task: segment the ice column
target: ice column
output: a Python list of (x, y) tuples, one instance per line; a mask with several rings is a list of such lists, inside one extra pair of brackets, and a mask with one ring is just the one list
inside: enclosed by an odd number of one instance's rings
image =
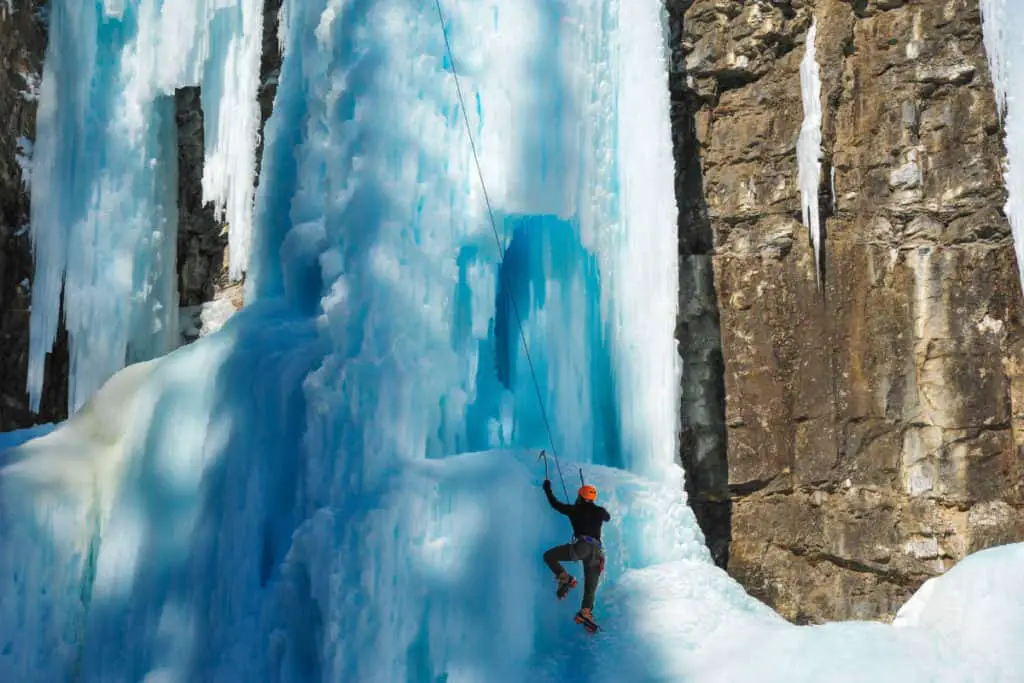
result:
[(816, 18), (812, 23), (806, 38), (806, 48), (800, 69), (803, 109), (805, 114), (797, 145), (798, 169), (799, 184), (801, 193), (803, 222), (810, 232), (815, 261), (816, 281), (821, 285), (821, 235), (818, 197), (821, 169), (820, 157), (822, 112), (820, 98), (821, 84), (819, 68), (816, 58)]
[[(616, 9), (615, 30), (609, 31), (614, 42), (613, 58), (617, 68), (616, 96), (611, 101), (616, 119), (617, 160), (615, 174), (604, 190), (617, 200), (621, 218), (612, 252), (612, 267), (605, 272), (612, 283), (612, 334), (622, 431), (623, 465), (634, 471), (650, 473), (676, 461), (681, 366), (675, 339), (678, 302), (678, 219), (674, 185), (674, 159), (672, 150), (665, 21), (660, 0), (646, 0), (609, 4)], [(605, 25), (593, 29), (594, 36), (605, 34)]]

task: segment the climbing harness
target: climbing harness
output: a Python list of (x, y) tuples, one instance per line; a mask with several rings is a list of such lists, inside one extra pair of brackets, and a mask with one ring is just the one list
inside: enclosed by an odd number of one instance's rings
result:
[[(440, 0), (434, 0), (441, 27), (446, 49), (457, 91), (459, 101), (471, 149), (486, 205), (493, 233), (500, 253), (504, 248), (498, 231), (475, 143), (453, 51), (446, 30), (445, 19)], [(541, 393), (534, 366), (525, 335), (522, 319), (507, 281), (505, 291), (516, 318), (520, 336), (545, 426), (563, 490), (568, 501), (569, 496), (556, 451), (553, 434)], [(547, 461), (545, 452), (541, 451), (540, 457), (544, 458), (546, 478), (547, 479)], [(582, 469), (580, 475), (582, 481)]]

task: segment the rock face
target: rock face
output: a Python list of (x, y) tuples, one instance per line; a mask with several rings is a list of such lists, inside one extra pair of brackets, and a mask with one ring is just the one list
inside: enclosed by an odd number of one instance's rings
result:
[(178, 89), (175, 94), (175, 103), (178, 140), (178, 201), (179, 223), (177, 247), (179, 304), (184, 315), (214, 298), (223, 279), (227, 245), (226, 227), (216, 220), (213, 204), (202, 202), (202, 180), (204, 165), (204, 119), (198, 86)]
[(66, 334), (61, 327), (53, 352), (48, 360), (40, 413), (36, 415), (29, 412), (26, 385), (29, 338), (30, 295), (33, 272), (32, 247), (28, 230), (30, 169), (25, 162), (30, 158), (34, 136), (38, 89), (46, 47), (47, 30), (44, 0), (14, 0), (8, 3), (0, 2), (0, 432), (60, 419), (66, 415), (68, 362)]
[(687, 473), (686, 486), (688, 501), (705, 534), (714, 561), (721, 567), (727, 566), (731, 528), (731, 507), (726, 460), (725, 395), (721, 333), (713, 265), (714, 239), (704, 192), (704, 180), (694, 114), (703, 106), (694, 90), (688, 85), (681, 48), (683, 32), (683, 7), (690, 3), (676, 3), (668, 2), (672, 43), (676, 46), (670, 80), (674, 151), (676, 160), (676, 194), (679, 217), (678, 223), (680, 272), (679, 316), (676, 333), (683, 362), (681, 402), (681, 457)]
[[(712, 318), (719, 318), (724, 366), (724, 435), (705, 429), (691, 497), (718, 500), (723, 486), (711, 473), (726, 466), (732, 520), (702, 522), (711, 543), (730, 543), (728, 569), (748, 590), (796, 622), (887, 617), (923, 582), (973, 550), (1024, 537), (1020, 444), (1024, 443), (1020, 286), (1008, 222), (1002, 212), (1006, 197), (1001, 171), (1004, 151), (984, 49), (978, 0), (752, 0), (693, 0), (669, 3), (677, 34), (673, 75), (678, 166), (701, 180), (712, 244), (698, 247), (713, 253), (710, 277), (703, 259), (694, 259), (683, 278), (704, 283), (697, 295), (683, 291), (682, 310), (702, 309), (709, 340)], [(816, 23), (822, 111), (820, 215), (824, 230), (820, 287), (808, 232), (802, 223), (796, 147), (803, 118), (800, 67), (812, 21)], [(680, 230), (686, 244), (702, 231), (700, 210), (682, 211)], [(699, 207), (697, 182), (677, 183), (681, 207)], [(710, 361), (689, 376), (715, 394)], [(691, 126), (698, 144), (679, 144)]]

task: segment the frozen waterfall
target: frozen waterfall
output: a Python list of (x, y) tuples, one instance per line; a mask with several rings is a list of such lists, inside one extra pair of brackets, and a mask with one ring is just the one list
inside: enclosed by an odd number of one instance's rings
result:
[[(855, 623), (803, 628), (787, 624), (712, 564), (684, 495), (676, 439), (680, 368), (674, 340), (678, 272), (663, 6), (656, 0), (445, 0), (443, 29), (433, 3), (398, 0), (285, 0), (281, 29), (284, 58), (258, 193), (251, 195), (261, 8), (256, 1), (111, 1), (54, 7), (33, 174), (34, 222), (39, 268), (33, 302), (33, 390), (38, 401), (43, 356), (54, 333), (62, 286), (73, 345), (73, 417), (60, 425), (4, 435), (0, 457), (0, 681), (274, 682), (279, 683), (737, 681), (1011, 681), (1018, 666), (1013, 644), (1024, 631), (1023, 549), (1015, 545), (979, 553), (918, 593), (894, 625)], [(200, 83), (208, 123), (205, 193), (223, 208), (232, 232), (233, 270), (248, 272), (249, 304), (216, 332), (172, 353), (166, 331), (174, 310), (174, 163), (166, 107), (174, 88)], [(568, 539), (568, 525), (544, 503), (537, 449), (554, 447), (570, 488), (580, 467), (614, 517), (605, 534), (609, 556), (595, 614), (607, 630), (591, 637), (572, 623), (576, 597), (559, 604), (540, 553)], [(458, 102), (444, 31), (450, 40), (499, 235), (495, 240)], [(520, 309), (538, 383), (535, 391), (511, 303)]]

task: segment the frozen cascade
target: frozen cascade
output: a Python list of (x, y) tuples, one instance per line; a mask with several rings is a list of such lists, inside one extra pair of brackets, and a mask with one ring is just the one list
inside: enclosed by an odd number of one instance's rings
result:
[(816, 40), (817, 28), (815, 17), (807, 33), (805, 51), (800, 68), (801, 89), (804, 117), (797, 145), (798, 173), (802, 202), (803, 223), (809, 230), (815, 260), (816, 280), (821, 287), (821, 231), (818, 193), (821, 179), (821, 129), (822, 121), (820, 72), (816, 57)]
[[(502, 451), (467, 460), (450, 457), (464, 452), (549, 445), (507, 302), (513, 296), (520, 306), (570, 487), (581, 463), (614, 507), (619, 486), (635, 512), (616, 521), (623, 554), (609, 563), (609, 578), (635, 564), (707, 556), (682, 495), (682, 472), (674, 465), (678, 371), (673, 336), (675, 313), (675, 222), (661, 7), (653, 0), (629, 8), (577, 0), (561, 3), (462, 3), (444, 8), (503, 245), (494, 244), (433, 6), (414, 8), (403, 2), (286, 4), (282, 26), (285, 54), (274, 117), (268, 122), (265, 173), (256, 205), (251, 304), (219, 332), (154, 364), (132, 365), (78, 412), (75, 420), (7, 455), (5, 505), (27, 512), (2, 531), (9, 547), (29, 548), (34, 537), (46, 536), (45, 553), (7, 554), (3, 604), (18, 604), (25, 576), (53, 590), (4, 625), (8, 671), (100, 676), (232, 677), (276, 667), (286, 680), (343, 679), (342, 672), (363, 671), (382, 680), (426, 679), (474, 665), (464, 638), (494, 630), (482, 620), (498, 608), (517, 622), (488, 648), (495, 662), (537, 669), (534, 632), (555, 613), (534, 599), (546, 581), (538, 553), (565, 533), (538, 498), (535, 452)], [(474, 617), (443, 594), (460, 571), (453, 549), (492, 564), (477, 529), (508, 537), (498, 587)], [(187, 20), (164, 13), (149, 28), (147, 46), (184, 34)], [(343, 597), (361, 586), (377, 599), (369, 622)], [(53, 140), (76, 139), (78, 123), (54, 118)], [(132, 120), (159, 142), (152, 108)], [(227, 50), (211, 23), (208, 64)], [(350, 561), (352, 544), (374, 548), (363, 567)], [(502, 505), (522, 527), (517, 536), (499, 525)], [(647, 75), (624, 92), (618, 84), (639, 69)], [(78, 442), (81, 463), (69, 468), (69, 444)], [(93, 84), (120, 88), (117, 70)], [(96, 174), (109, 174), (109, 155), (96, 158)], [(301, 612), (320, 614), (316, 624), (294, 622)], [(640, 481), (600, 464), (646, 473)], [(46, 172), (56, 174), (63, 161), (52, 153)], [(115, 20), (94, 15), (95, 33)], [(119, 20), (129, 21), (140, 8), (128, 5)], [(622, 117), (644, 117), (639, 132)]]
[[(497, 253), (433, 3), (416, 12), (377, 2), (366, 13), (381, 25), (312, 7), (288, 7), (289, 47), (315, 36), (315, 49), (287, 49), (275, 115), (268, 124), (267, 172), (257, 209), (262, 230), (253, 263), (258, 297), (284, 295), (308, 310), (320, 309), (338, 348), (313, 379), (330, 403), (353, 388), (357, 367), (377, 377), (386, 369), (423, 380), (407, 384), (436, 399), (382, 397), (381, 411), (414, 410), (399, 422), (415, 434), (402, 435), (403, 447), (434, 454), (512, 446), (547, 446), (547, 440), (506, 293), (517, 298), (560, 453), (596, 462), (642, 466), (673, 462), (679, 373), (673, 339), (676, 276), (673, 196), (667, 94), (655, 108), (608, 85), (642, 68), (659, 94), (666, 78), (662, 53), (633, 47), (617, 37), (636, 28), (646, 44), (662, 44), (658, 11), (629, 17), (624, 28), (618, 4), (579, 1), (549, 5), (476, 2), (448, 9), (449, 32), (505, 254)], [(394, 339), (390, 356), (354, 358), (351, 340), (383, 333)], [(645, 135), (619, 133), (636, 116), (646, 116)], [(379, 306), (382, 281), (399, 297)], [(635, 350), (652, 343), (663, 347), (646, 358)], [(352, 235), (352, 221), (368, 222), (372, 229)], [(408, 311), (395, 316), (392, 301), (404, 301)]]
[[(661, 3), (656, 0), (446, 1), (447, 24), (503, 243), (499, 250), (490, 229), (434, 7), (430, 2), (305, 0), (285, 4), (285, 56), (256, 207), (248, 305), (215, 333), (162, 357), (116, 372), (65, 424), (5, 436), (0, 461), (0, 680), (309, 683), (350, 681), (619, 683), (623, 681), (1005, 681), (1015, 674), (1012, 643), (1024, 633), (1024, 549), (1017, 545), (976, 554), (909, 604), (898, 627), (859, 623), (800, 629), (781, 620), (712, 564), (682, 490), (683, 472), (674, 463), (678, 374), (674, 343), (676, 256)], [(557, 603), (540, 553), (568, 536), (567, 524), (544, 504), (536, 450), (548, 442), (508, 307), (508, 296), (519, 304), (568, 484), (581, 465), (614, 517), (605, 537), (610, 555), (596, 610), (607, 632), (587, 638), (571, 621), (575, 600)], [(996, 661), (947, 622), (1003, 630)], [(89, 170), (108, 175), (116, 157), (100, 156)], [(213, 31), (209, 54), (226, 50)]]
[(1024, 8), (1018, 0), (981, 0), (984, 43), (993, 84), (998, 111), (1003, 123), (1007, 158), (1004, 176), (1008, 194), (1005, 211), (1011, 225), (1020, 277), (1024, 285), (1024, 109), (1020, 98), (1024, 96), (1024, 47), (1019, 38), (1024, 27)]
[(177, 148), (173, 94), (177, 87), (200, 84), (207, 123), (204, 197), (223, 209), (230, 228), (231, 275), (239, 275), (247, 263), (252, 219), (254, 153), (260, 113), (256, 99), (262, 31), (262, 0), (167, 2), (160, 0), (55, 3), (50, 15), (50, 35), (41, 88), (33, 169), (31, 230), (37, 266), (32, 301), (28, 390), (32, 409), (39, 409), (45, 360), (56, 335), (62, 297), (70, 345), (69, 409), (78, 408), (104, 381), (128, 362), (156, 357), (177, 345), (176, 241), (177, 237)]
[(611, 325), (623, 436), (624, 466), (635, 471), (651, 472), (654, 465), (673, 461), (678, 448), (675, 431), (662, 427), (677, 424), (682, 367), (675, 338), (679, 275), (674, 167), (671, 127), (666, 114), (670, 109), (666, 54), (651, 47), (664, 44), (662, 17), (652, 12), (619, 12), (620, 27), (610, 33), (619, 41), (616, 50), (618, 95), (615, 104), (617, 166), (610, 175), (620, 181), (601, 191), (602, 181), (594, 189), (595, 195), (606, 194), (617, 202), (620, 219), (615, 241), (602, 248), (602, 253), (611, 255), (604, 270), (614, 298), (610, 305), (613, 317)]

